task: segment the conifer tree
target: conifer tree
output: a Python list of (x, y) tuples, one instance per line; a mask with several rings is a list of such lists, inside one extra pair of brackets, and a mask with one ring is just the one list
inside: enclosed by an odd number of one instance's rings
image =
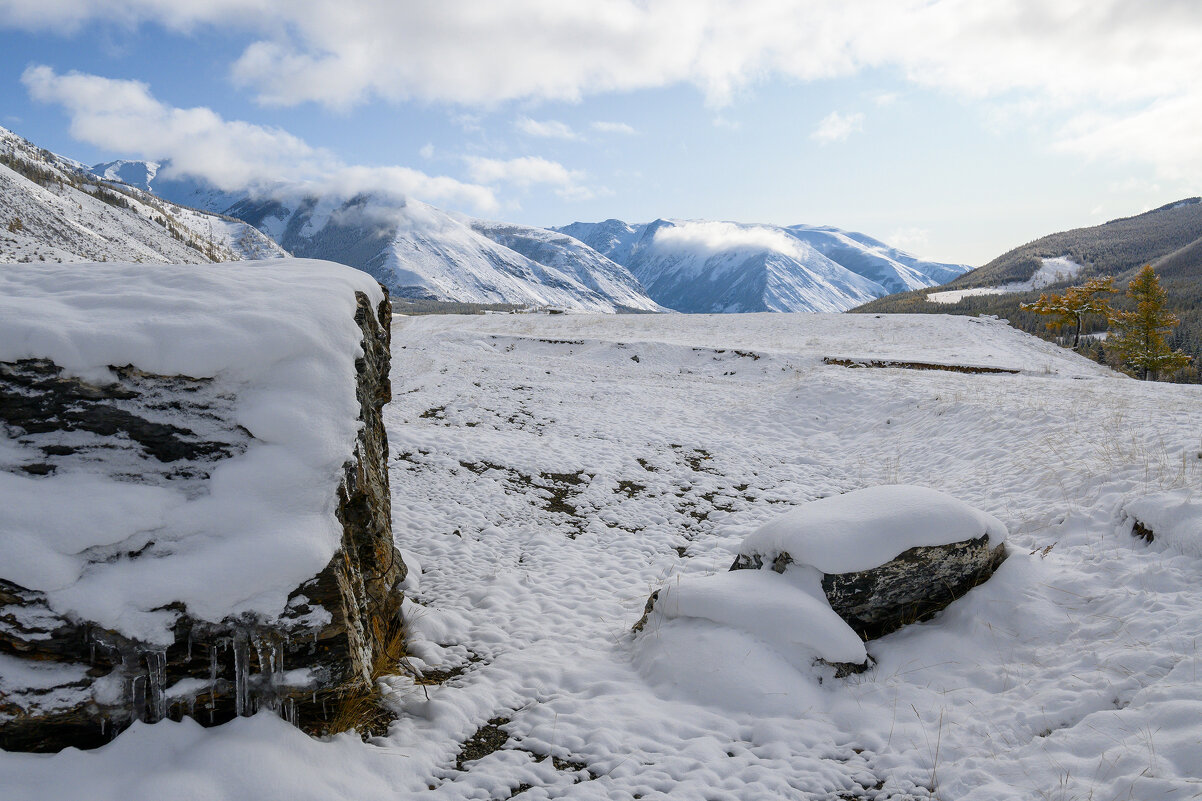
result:
[(1083, 318), (1089, 314), (1103, 315), (1109, 319), (1111, 310), (1107, 296), (1115, 293), (1112, 277), (1099, 277), (1088, 280), (1084, 285), (1071, 287), (1062, 295), (1042, 293), (1038, 301), (1028, 304), (1021, 304), (1022, 309), (1054, 317), (1046, 326), (1052, 329), (1075, 323), (1074, 337), (1072, 349), (1076, 350), (1079, 344)]
[(1107, 345), (1119, 354), (1125, 364), (1132, 368), (1141, 379), (1154, 380), (1159, 373), (1179, 369), (1188, 365), (1190, 359), (1184, 352), (1172, 349), (1167, 342), (1167, 333), (1180, 322), (1176, 316), (1163, 310), (1167, 298), (1150, 263), (1145, 266), (1129, 284), (1126, 296), (1136, 304), (1133, 311), (1113, 311), (1109, 320), (1117, 330)]

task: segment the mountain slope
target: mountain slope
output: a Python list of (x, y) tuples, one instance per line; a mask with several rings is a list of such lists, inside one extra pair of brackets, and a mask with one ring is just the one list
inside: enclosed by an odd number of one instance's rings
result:
[(472, 230), (505, 247), (535, 262), (560, 271), (575, 278), (584, 286), (626, 308), (647, 311), (666, 311), (662, 307), (650, 300), (644, 288), (629, 270), (569, 235), (559, 234), (547, 229), (470, 219), (469, 224)]
[(861, 233), (844, 231), (830, 226), (793, 225), (785, 229), (792, 235), (807, 242), (824, 255), (846, 268), (879, 284), (892, 293), (927, 287), (953, 279), (969, 269), (967, 265), (946, 264), (921, 259)]
[[(1117, 219), (1101, 225), (1051, 234), (1006, 252), (984, 266), (940, 287), (938, 294), (920, 290), (879, 298), (852, 311), (870, 313), (937, 313), (998, 315), (1027, 332), (1049, 337), (1045, 318), (1022, 310), (1019, 305), (1035, 301), (1044, 287), (1058, 288), (1097, 276), (1113, 275), (1120, 292), (1116, 305), (1125, 304), (1121, 294), (1140, 267), (1151, 262), (1168, 296), (1167, 308), (1181, 319), (1181, 325), (1171, 333), (1170, 344), (1195, 357), (1195, 367), (1202, 359), (1202, 198), (1189, 198), (1131, 217)], [(1047, 281), (1050, 265), (1070, 264), (1074, 269)], [(1105, 327), (1100, 317), (1086, 320), (1086, 333)], [(1197, 373), (1186, 370), (1177, 379), (1192, 379)], [(1094, 343), (1095, 355), (1102, 358), (1101, 347)], [(941, 302), (929, 302), (937, 295)]]
[(297, 256), (334, 260), (370, 273), (399, 297), (450, 302), (543, 305), (604, 312), (625, 310), (665, 311), (648, 297), (630, 272), (574, 239), (536, 228), (484, 221), (452, 214), (417, 201), (362, 195), (349, 199), (334, 197), (299, 197), (282, 189), (275, 197), (221, 192), (200, 181), (169, 176), (168, 163), (119, 161), (95, 165), (94, 172), (154, 191), (174, 201), (227, 214), (252, 225)]
[(400, 201), (363, 195), (344, 202), (330, 197), (292, 201), (243, 199), (227, 211), (270, 234), (294, 255), (337, 261), (368, 272), (398, 297), (466, 303), (498, 303), (560, 307), (601, 312), (627, 310), (664, 311), (648, 298), (630, 272), (572, 238), (529, 227), (483, 221), (449, 213), (412, 199)]
[(0, 197), (4, 216), (0, 220), (0, 261), (90, 261), (113, 260), (157, 262), (199, 263), (285, 255), (281, 249), (259, 232), (243, 222), (176, 206), (131, 187), (115, 187), (89, 172), (84, 166), (40, 148), (0, 127)]
[(599, 223), (577, 222), (554, 230), (575, 237), (611, 259), (628, 267), (658, 303), (686, 312), (843, 311), (869, 299), (899, 291), (933, 285), (963, 272), (968, 267), (924, 261), (862, 234), (841, 231), (833, 227), (800, 225), (783, 227), (722, 222), (659, 220), (650, 224), (630, 224), (613, 218)]
[(171, 175), (171, 161), (118, 160), (94, 165), (89, 170), (106, 181), (119, 182), (168, 200), (174, 204), (220, 214), (245, 197), (245, 193), (227, 192), (215, 188), (205, 182)]

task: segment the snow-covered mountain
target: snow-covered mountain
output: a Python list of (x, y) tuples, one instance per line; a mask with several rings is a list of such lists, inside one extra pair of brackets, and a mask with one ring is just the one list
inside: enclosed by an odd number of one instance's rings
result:
[(788, 227), (724, 222), (661, 220), (648, 224), (634, 224), (612, 219), (597, 223), (575, 223), (554, 230), (576, 238), (629, 269), (658, 303), (683, 312), (809, 311), (843, 311), (877, 297), (909, 289), (934, 286), (966, 272), (970, 267), (922, 260), (865, 235), (826, 226), (797, 225)]
[(274, 257), (287, 255), (269, 238), (242, 221), (182, 207), (164, 201), (134, 187), (118, 186), (90, 172), (84, 165), (44, 150), (6, 129), (0, 130), (0, 262), (33, 261), (129, 261), (195, 263)]
[(545, 305), (601, 312), (625, 311), (666, 311), (648, 297), (630, 271), (573, 238), (539, 228), (486, 221), (444, 211), (419, 201), (360, 195), (349, 200), (335, 197), (281, 198), (234, 197), (188, 180), (165, 180), (155, 163), (111, 162), (92, 169), (115, 175), (132, 177), (177, 202), (191, 203), (244, 220), (269, 236), (295, 256), (336, 261), (367, 271), (398, 297), (458, 302)]
[(186, 207), (200, 209), (216, 213), (222, 213), (245, 197), (245, 192), (229, 192), (218, 189), (204, 181), (171, 174), (171, 161), (117, 160), (93, 165), (89, 170), (106, 181), (120, 182)]
[(506, 223), (471, 220), (470, 225), (475, 232), (535, 262), (560, 271), (575, 278), (586, 287), (626, 308), (651, 311), (665, 311), (650, 301), (644, 288), (628, 269), (601, 254), (573, 237), (545, 229)]

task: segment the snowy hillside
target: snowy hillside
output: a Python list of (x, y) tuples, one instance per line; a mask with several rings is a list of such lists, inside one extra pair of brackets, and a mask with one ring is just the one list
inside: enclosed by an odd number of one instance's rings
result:
[[(351, 734), (313, 741), (270, 713), (206, 730), (191, 722), (136, 725), (102, 750), (48, 755), (0, 753), (0, 780), (6, 799), (167, 797), (331, 799), (797, 799), (1030, 801), (1034, 799), (1127, 799), (1182, 801), (1197, 797), (1202, 750), (1202, 694), (1196, 638), (1202, 627), (1202, 463), (1197, 414), (1202, 388), (1136, 382), (994, 321), (961, 316), (768, 315), (510, 316), (397, 318), (393, 333), (393, 403), (387, 408), (396, 537), (412, 570), (406, 606), (408, 646), (422, 683), (403, 675), (381, 680), (398, 718), (386, 735), (365, 744)], [(968, 504), (1004, 524), (1011, 554), (994, 576), (933, 619), (864, 644), (875, 663), (866, 673), (817, 681), (811, 664), (790, 664), (764, 644), (780, 632), (737, 633), (705, 616), (683, 617), (633, 634), (651, 591), (722, 578), (750, 534), (809, 501), (884, 484), (920, 484)], [(970, 374), (936, 370), (851, 368), (823, 364), (831, 356), (1018, 369), (1016, 374)], [(1152, 543), (1132, 536), (1134, 514), (1157, 531)]]
[(182, 206), (217, 213), (224, 213), (233, 205), (246, 196), (242, 193), (228, 192), (217, 189), (205, 182), (171, 174), (171, 161), (118, 160), (94, 165), (88, 169), (108, 181), (118, 181)]
[(0, 196), (4, 215), (0, 222), (0, 262), (35, 261), (69, 262), (105, 260), (192, 263), (286, 256), (277, 245), (252, 227), (240, 221), (188, 209), (161, 200), (139, 190), (107, 184), (79, 164), (38, 148), (15, 134), (0, 128)]
[[(604, 312), (623, 310), (664, 311), (647, 297), (629, 271), (569, 237), (553, 235), (543, 229), (484, 221), (443, 211), (418, 201), (361, 196), (348, 200), (333, 197), (279, 200), (244, 196), (225, 206), (230, 197), (190, 181), (165, 181), (156, 177), (150, 185), (178, 202), (198, 202), (252, 224), (297, 256), (337, 261), (370, 273), (397, 297), (476, 303), (501, 303), (557, 307)], [(134, 170), (124, 162), (121, 171), (143, 175), (153, 171), (149, 166)]]
[(654, 223), (633, 225), (613, 219), (598, 223), (575, 223), (554, 230), (573, 236), (631, 270), (655, 300), (676, 310), (694, 312), (798, 311), (842, 311), (871, 299), (900, 291), (937, 285), (969, 270), (967, 265), (951, 265), (922, 260), (867, 236), (830, 227), (800, 225), (783, 227), (722, 222), (658, 220)]
[(473, 230), (491, 240), (536, 262), (574, 277), (585, 286), (627, 308), (651, 311), (664, 311), (658, 305), (650, 302), (644, 289), (630, 271), (570, 236), (539, 228), (471, 219), (470, 224)]

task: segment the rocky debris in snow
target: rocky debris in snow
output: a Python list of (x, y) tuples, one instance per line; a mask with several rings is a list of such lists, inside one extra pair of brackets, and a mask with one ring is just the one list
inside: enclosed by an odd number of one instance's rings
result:
[(1122, 515), (1125, 522), (1131, 526), (1131, 534), (1150, 543), (1158, 542), (1178, 552), (1192, 556), (1202, 556), (1202, 502), (1197, 492), (1186, 489), (1177, 489), (1148, 494), (1128, 502), (1123, 508)]
[(928, 619), (990, 576), (1005, 558), (1005, 527), (993, 517), (932, 489), (894, 484), (866, 489), (812, 502), (773, 520), (745, 540), (730, 570), (769, 568), (780, 575), (821, 573), (821, 590), (833, 610), (865, 641), (880, 637), (913, 622)]
[(935, 370), (975, 374), (1017, 374), (1022, 371), (1015, 368), (935, 363), (864, 358), (824, 357), (823, 364), (853, 368), (893, 368), (919, 370)]
[[(316, 413), (359, 415), (353, 442), (322, 441), (329, 464), (328, 497), (312, 504), (300, 497), (316, 491), (310, 483), (265, 483), (283, 492), (283, 498), (256, 498), (252, 481), (231, 487), (223, 468), (258, 452), (260, 471), (274, 464), (262, 457), (282, 444), (265, 442), (237, 421), (240, 396), (223, 378), (147, 372), (132, 365), (108, 368), (111, 381), (87, 379), (49, 358), (0, 358), (0, 496), (7, 507), (0, 524), (0, 749), (45, 752), (101, 746), (133, 722), (191, 717), (208, 726), (268, 708), (312, 734), (325, 731), (342, 697), (371, 686), (374, 665), (398, 625), (407, 566), (393, 545), (383, 406), (390, 398), (390, 306), (385, 294), (357, 289), (367, 278), (350, 280), (344, 343), (319, 319), (307, 324), (327, 329), (321, 334), (348, 363), (342, 373), (356, 382), (344, 405), (318, 405)], [(289, 549), (313, 549), (293, 518), (275, 520), (274, 551), (256, 551), (269, 560), (257, 565), (237, 564), (244, 553), (165, 524), (135, 507), (176, 492), (173, 510), (220, 495), (231, 508), (223, 520), (233, 541), (250, 537), (263, 516), (257, 505), (314, 506), (328, 515), (332, 540), (324, 568), (280, 595), (282, 610), (269, 615), (246, 600), (216, 619), (211, 611), (223, 602), (222, 574), (251, 570), (260, 577), (267, 598), (281, 565), (299, 562)], [(112, 573), (136, 585), (139, 566), (160, 565), (159, 583), (204, 607), (206, 588), (191, 588), (196, 573), (215, 567), (208, 591), (217, 605), (200, 611), (184, 601), (168, 602), (148, 611), (120, 606), (151, 591), (136, 587), (125, 598), (87, 597), (85, 586), (111, 588)], [(282, 270), (263, 277), (310, 287), (305, 302), (336, 299), (345, 267), (318, 264), (280, 262)], [(303, 347), (287, 356), (304, 377), (329, 377)], [(27, 534), (63, 549), (49, 567), (36, 565), (48, 554), (27, 542)], [(194, 549), (188, 571), (175, 576), (170, 556)], [(354, 420), (326, 428), (319, 418), (309, 423), (314, 430), (355, 432)], [(111, 515), (103, 500), (124, 492), (130, 504)], [(278, 415), (291, 414), (294, 397), (277, 388)], [(89, 602), (103, 612), (104, 624), (79, 613)], [(250, 326), (271, 323), (273, 310), (264, 308)], [(296, 313), (289, 300), (279, 301), (281, 317)], [(166, 621), (161, 634), (144, 621)], [(90, 527), (108, 538), (88, 540)], [(23, 496), (28, 508), (11, 508)]]

